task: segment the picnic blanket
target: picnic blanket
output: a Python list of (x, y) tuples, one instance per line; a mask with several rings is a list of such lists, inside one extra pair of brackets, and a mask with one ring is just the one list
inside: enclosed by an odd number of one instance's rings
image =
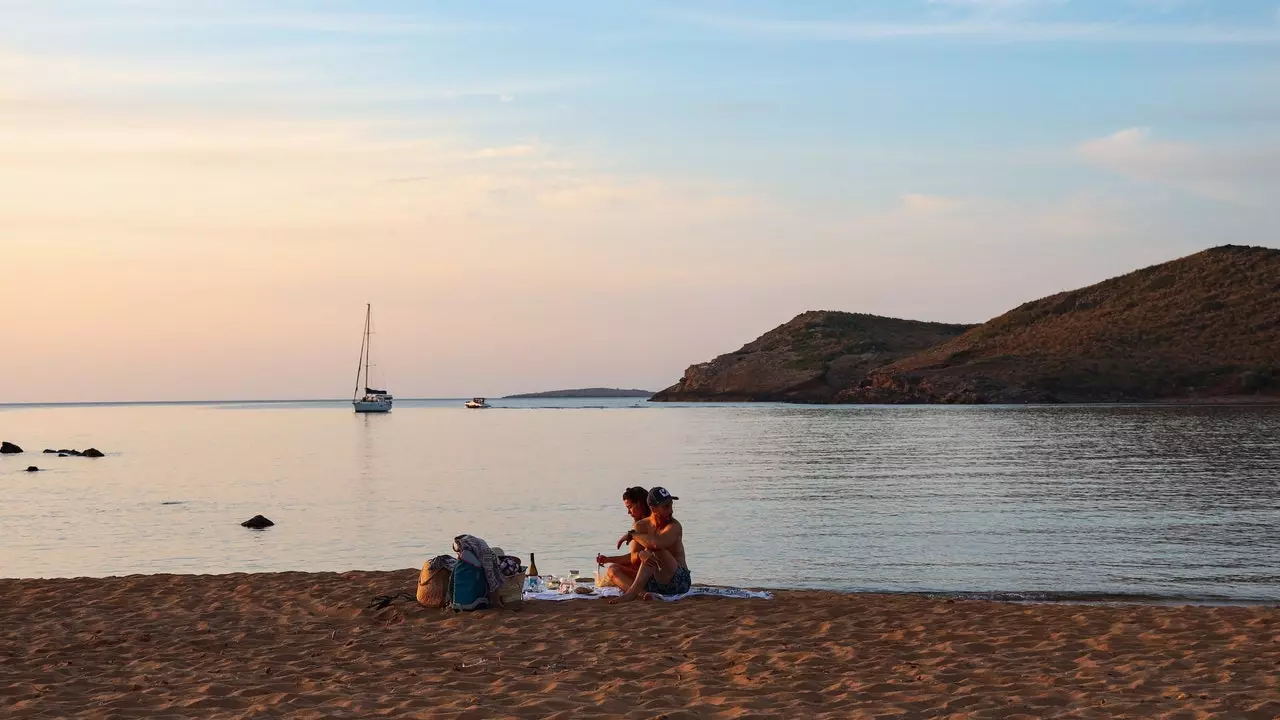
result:
[[(694, 586), (684, 594), (668, 596), (653, 594), (653, 597), (670, 602), (678, 601), (685, 598), (697, 596), (711, 596), (741, 599), (762, 599), (769, 600), (773, 599), (773, 595), (766, 591), (758, 591), (728, 587)], [(583, 599), (588, 600), (622, 595), (622, 591), (614, 587), (597, 588), (595, 593), (590, 595), (574, 594), (567, 594), (556, 591), (550, 591), (539, 593), (524, 592), (523, 599), (530, 600), (561, 601)]]

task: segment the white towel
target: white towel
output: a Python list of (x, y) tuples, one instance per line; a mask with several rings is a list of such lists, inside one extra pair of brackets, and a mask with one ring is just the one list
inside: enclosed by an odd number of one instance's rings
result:
[[(694, 596), (714, 596), (741, 599), (762, 599), (769, 600), (773, 599), (773, 595), (766, 591), (756, 591), (737, 588), (700, 586), (692, 586), (688, 592), (680, 595), (666, 596), (655, 593), (651, 595), (659, 599), (671, 602)], [(557, 591), (551, 591), (539, 593), (524, 593), (523, 600), (535, 600), (558, 601), (581, 599), (589, 600), (604, 597), (613, 597), (622, 595), (622, 591), (615, 587), (597, 588), (595, 593), (590, 595), (561, 593)]]

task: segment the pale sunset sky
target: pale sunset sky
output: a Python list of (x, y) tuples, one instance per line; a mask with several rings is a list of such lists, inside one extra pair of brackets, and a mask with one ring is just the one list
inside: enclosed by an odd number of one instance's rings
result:
[(687, 365), (732, 350), (806, 309), (837, 309), (936, 321), (979, 322), (1035, 298), (1225, 243), (1278, 246), (1280, 225), (1280, 0), (848, 0), (825, 2), (422, 2), (407, 0), (0, 0), (0, 402), (346, 397), (352, 390), (366, 301), (374, 304), (376, 377), (398, 397), (454, 397), (601, 385), (659, 389), (677, 380)]

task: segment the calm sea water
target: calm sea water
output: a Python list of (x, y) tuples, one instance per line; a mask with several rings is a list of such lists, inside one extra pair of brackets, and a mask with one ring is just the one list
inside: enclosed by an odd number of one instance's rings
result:
[[(610, 550), (628, 524), (619, 496), (626, 485), (664, 485), (677, 495), (695, 581), (770, 587), (1069, 595), (1127, 594), (1194, 599), (1280, 600), (1280, 407), (913, 407), (687, 406), (594, 400), (551, 403), (500, 400), (492, 411), (468, 411), (457, 401), (400, 401), (388, 416), (354, 415), (347, 403), (231, 404), (0, 407), (0, 438), (21, 444), (28, 453), (0, 458), (0, 577), (102, 576), (135, 573), (414, 568), (448, 550), (454, 534), (472, 532), (514, 554), (536, 553), (542, 572), (593, 571), (595, 553)], [(40, 449), (92, 446), (109, 453), (102, 459), (44, 456)], [(260, 512), (278, 524), (264, 532), (243, 529), (238, 523)], [(29, 463), (47, 470), (26, 474)]]

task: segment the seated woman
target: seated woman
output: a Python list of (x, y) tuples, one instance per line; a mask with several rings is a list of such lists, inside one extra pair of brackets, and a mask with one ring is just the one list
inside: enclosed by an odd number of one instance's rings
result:
[[(596, 557), (597, 565), (608, 565), (607, 574), (608, 584), (625, 590), (634, 580), (643, 560), (640, 554), (643, 549), (638, 542), (632, 541), (629, 545), (627, 554), (612, 556), (600, 554)], [(639, 486), (626, 489), (622, 495), (624, 507), (633, 521), (632, 530), (638, 533), (651, 531), (651, 525), (648, 520), (650, 511), (647, 500), (649, 491)]]

